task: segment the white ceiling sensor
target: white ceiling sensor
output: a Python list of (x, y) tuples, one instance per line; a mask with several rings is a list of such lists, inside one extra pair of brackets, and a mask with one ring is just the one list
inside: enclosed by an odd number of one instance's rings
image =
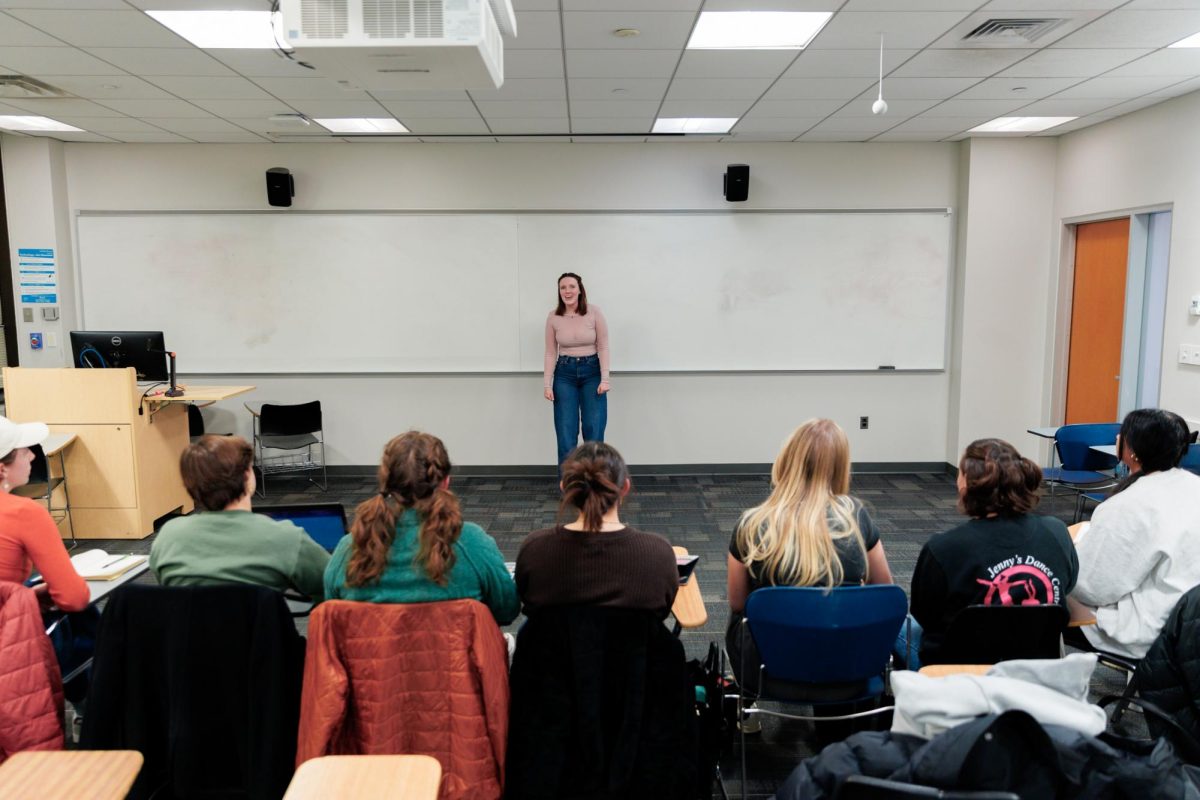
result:
[(1030, 116), (1028, 117), (1000, 117), (970, 129), (968, 132), (987, 133), (1017, 133), (1040, 132), (1077, 119), (1075, 116), (1061, 117), (1042, 117)]
[(393, 90), (499, 88), (504, 81), (502, 31), (514, 36), (517, 28), (510, 0), (281, 0), (283, 35), (298, 60), (310, 64), (325, 77), (348, 80), (365, 90)]
[(39, 132), (53, 131), (58, 132), (85, 132), (81, 129), (43, 116), (0, 115), (0, 129), (16, 131)]
[(1200, 32), (1199, 32), (1170, 45), (1169, 48), (1200, 48)]
[(395, 119), (387, 118), (318, 118), (313, 120), (318, 124), (335, 133), (364, 133), (368, 134), (385, 133), (409, 133), (408, 129)]
[(280, 23), (279, 12), (246, 10), (145, 10), (146, 14), (201, 49), (283, 49), (284, 45), (277, 33)]
[(719, 134), (728, 132), (737, 122), (739, 118), (659, 118), (655, 122), (651, 133), (660, 134), (691, 133), (696, 134), (711, 133)]
[(740, 11), (736, 12), (701, 12), (687, 45), (687, 49), (804, 49), (831, 18), (833, 12), (803, 12)]

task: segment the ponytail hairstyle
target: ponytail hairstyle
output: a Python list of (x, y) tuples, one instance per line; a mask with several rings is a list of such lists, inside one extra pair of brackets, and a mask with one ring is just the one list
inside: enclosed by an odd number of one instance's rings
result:
[(1187, 448), (1190, 435), (1185, 422), (1176, 414), (1159, 409), (1139, 409), (1130, 412), (1121, 424), (1118, 458), (1124, 460), (1127, 453), (1135, 456), (1140, 466), (1140, 470), (1131, 474), (1115, 487), (1113, 494), (1122, 492), (1146, 474), (1172, 469), (1177, 466)]
[(557, 305), (555, 314), (562, 317), (566, 311), (566, 306), (562, 299), (561, 294), (558, 290), (558, 288), (564, 278), (573, 278), (577, 283), (579, 287), (579, 291), (577, 313), (580, 317), (586, 315), (588, 307), (586, 290), (582, 279), (577, 273), (568, 272), (561, 274), (556, 282), (556, 289)]
[(966, 447), (959, 465), (965, 487), (958, 500), (958, 507), (961, 512), (973, 518), (985, 518), (990, 516), (1013, 517), (1028, 513), (1036, 507), (1040, 499), (1038, 492), (1042, 479), (1042, 469), (1029, 458), (1022, 457), (1012, 445), (1000, 439), (989, 438), (974, 441)]
[(757, 581), (782, 586), (838, 586), (843, 582), (844, 570), (834, 540), (849, 538), (856, 542), (866, 564), (866, 551), (853, 500), (849, 497), (850, 463), (848, 439), (839, 425), (829, 419), (813, 419), (804, 423), (793, 432), (775, 460), (771, 473), (772, 492), (764, 503), (745, 512), (740, 519), (735, 536), (747, 567)]
[(615, 448), (602, 442), (586, 442), (569, 453), (562, 466), (562, 481), (563, 495), (559, 510), (560, 516), (570, 505), (582, 514), (584, 531), (595, 532), (602, 530), (602, 517), (621, 501), (623, 490), (629, 478), (628, 469), (622, 457)]
[(414, 509), (420, 516), (419, 545), (414, 561), (435, 584), (445, 586), (455, 562), (454, 545), (462, 531), (462, 516), (457, 497), (441, 484), (450, 473), (451, 464), (442, 441), (431, 434), (410, 431), (394, 438), (386, 445), (378, 474), (379, 493), (359, 505), (351, 529), (352, 553), (346, 568), (347, 586), (358, 587), (378, 582), (386, 566), (390, 549), (395, 539), (397, 520), (406, 509)]

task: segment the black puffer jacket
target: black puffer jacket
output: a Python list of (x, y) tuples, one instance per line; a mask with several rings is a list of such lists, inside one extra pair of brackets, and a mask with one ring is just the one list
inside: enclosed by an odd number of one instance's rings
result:
[(1041, 725), (1024, 711), (1010, 711), (998, 716), (985, 716), (959, 726), (927, 742), (914, 737), (886, 732), (858, 733), (800, 764), (777, 793), (776, 800), (819, 800), (833, 797), (843, 780), (856, 774), (945, 789), (1011, 791), (1023, 798), (1125, 798), (1133, 800), (1177, 800), (1200, 797), (1185, 768), (1165, 739), (1148, 747), (1105, 735), (1093, 738), (1062, 726)]
[[(1168, 714), (1194, 737), (1200, 739), (1200, 586), (1184, 594), (1175, 607), (1138, 668), (1136, 678), (1139, 695)], [(1147, 719), (1153, 734), (1162, 735), (1154, 718)]]

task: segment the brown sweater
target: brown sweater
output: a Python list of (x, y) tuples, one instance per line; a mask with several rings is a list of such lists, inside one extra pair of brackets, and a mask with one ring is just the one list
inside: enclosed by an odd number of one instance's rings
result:
[(518, 593), (523, 602), (525, 615), (548, 606), (583, 605), (650, 610), (666, 618), (678, 590), (678, 573), (672, 548), (663, 537), (628, 527), (612, 532), (581, 532), (559, 526), (531, 533), (524, 541), (517, 558), (515, 576)]

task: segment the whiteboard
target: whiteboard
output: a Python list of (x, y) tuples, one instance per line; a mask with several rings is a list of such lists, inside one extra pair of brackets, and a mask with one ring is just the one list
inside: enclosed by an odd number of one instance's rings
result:
[(589, 298), (609, 319), (613, 371), (674, 371), (944, 369), (945, 363), (952, 223), (946, 210), (866, 213), (829, 212), (711, 213), (690, 212), (348, 213), (95, 213), (77, 217), (83, 328), (97, 330), (162, 329), (184, 372), (517, 372), (542, 370), (545, 317), (555, 304), (557, 275), (567, 270), (583, 275)]

